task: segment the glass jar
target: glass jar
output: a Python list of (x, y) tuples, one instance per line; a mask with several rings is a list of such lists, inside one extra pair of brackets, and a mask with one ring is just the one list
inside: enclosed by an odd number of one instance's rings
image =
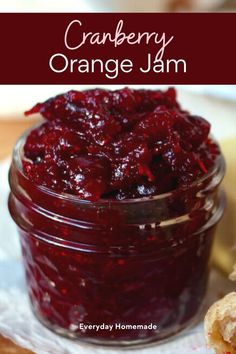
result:
[(180, 331), (190, 324), (196, 316), (205, 294), (208, 276), (208, 264), (215, 228), (224, 211), (224, 193), (219, 187), (225, 172), (225, 164), (222, 155), (218, 156), (211, 171), (190, 186), (154, 197), (119, 201), (103, 200), (96, 202), (83, 201), (72, 195), (57, 193), (31, 182), (22, 171), (22, 154), (26, 133), (16, 144), (9, 176), (11, 189), (9, 200), (10, 212), (17, 225), (19, 230), (29, 295), (34, 313), (41, 322), (54, 331), (63, 335), (89, 342), (107, 345), (138, 345), (161, 340)]

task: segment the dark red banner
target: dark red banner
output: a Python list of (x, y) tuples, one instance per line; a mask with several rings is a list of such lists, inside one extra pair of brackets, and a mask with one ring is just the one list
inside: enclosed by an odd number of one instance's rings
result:
[(107, 14), (97, 13), (45, 13), (16, 14), (0, 14), (1, 51), (0, 62), (0, 84), (9, 84), (136, 84), (236, 84), (236, 73), (235, 66), (236, 62), (235, 37), (236, 14), (231, 13), (217, 14), (201, 14), (187, 13), (183, 14), (153, 13), (112, 13)]

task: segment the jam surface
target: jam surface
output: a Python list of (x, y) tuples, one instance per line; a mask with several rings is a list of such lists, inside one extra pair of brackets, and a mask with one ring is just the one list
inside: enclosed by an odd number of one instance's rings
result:
[(219, 152), (216, 146), (209, 137), (210, 125), (206, 120), (198, 116), (192, 115), (182, 109), (176, 99), (176, 90), (170, 87), (166, 92), (147, 90), (134, 90), (126, 88), (115, 91), (98, 89), (83, 91), (71, 91), (35, 105), (26, 115), (39, 112), (47, 121), (32, 131), (27, 138), (24, 148), (24, 158), (23, 163), (24, 173), (34, 182), (59, 192), (64, 192), (76, 195), (81, 199), (96, 201), (100, 199), (124, 199), (145, 197), (167, 192), (190, 184), (208, 171), (213, 164), (215, 157)]

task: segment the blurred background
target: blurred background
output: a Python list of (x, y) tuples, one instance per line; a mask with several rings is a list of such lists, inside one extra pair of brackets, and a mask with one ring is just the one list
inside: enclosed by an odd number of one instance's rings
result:
[(93, 11), (108, 12), (115, 11), (124, 12), (128, 11), (135, 12), (144, 11), (148, 12), (163, 11), (232, 11), (236, 10), (236, 0), (144, 0), (69, 0), (64, 1), (60, 0), (4, 0), (0, 0), (0, 12), (79, 12), (89, 12)]

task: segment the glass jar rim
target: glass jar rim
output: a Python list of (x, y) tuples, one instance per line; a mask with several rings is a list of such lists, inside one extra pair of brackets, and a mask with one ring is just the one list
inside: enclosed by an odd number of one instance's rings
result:
[[(49, 188), (42, 185), (37, 185), (33, 182), (24, 174), (22, 166), (22, 157), (23, 147), (26, 139), (29, 133), (34, 129), (42, 123), (35, 125), (25, 131), (18, 139), (14, 147), (13, 152), (13, 161), (17, 169), (26, 180), (33, 185), (43, 193), (49, 195), (58, 199), (62, 199), (68, 201), (78, 204), (85, 205), (91, 205), (100, 206), (112, 204), (122, 205), (131, 204), (136, 204), (140, 202), (157, 201), (168, 198), (175, 192), (180, 191), (185, 191), (189, 189), (193, 188), (203, 183), (209, 178), (213, 177), (218, 171), (221, 172), (221, 176), (220, 181), (222, 180), (225, 172), (225, 160), (221, 152), (216, 158), (215, 162), (211, 169), (205, 174), (193, 182), (189, 185), (179, 188), (163, 193), (152, 196), (145, 197), (139, 198), (129, 198), (121, 200), (105, 199), (100, 199), (97, 201), (92, 201), (81, 199), (76, 195), (71, 194), (63, 192), (56, 192)], [(215, 138), (211, 136), (211, 138), (218, 147), (219, 145)]]

